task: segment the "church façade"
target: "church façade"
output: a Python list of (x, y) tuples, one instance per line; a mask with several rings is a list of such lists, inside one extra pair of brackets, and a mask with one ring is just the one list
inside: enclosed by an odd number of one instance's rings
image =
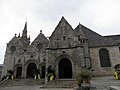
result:
[(99, 34), (80, 24), (74, 29), (72, 27), (65, 19), (66, 18), (62, 17), (52, 34), (48, 39), (40, 30), (40, 32), (33, 42), (30, 42), (30, 37), (27, 36), (27, 21), (25, 24), (22, 35), (16, 35), (7, 43), (6, 50), (4, 58), (4, 62), (2, 76), (6, 75), (7, 74), (7, 70), (11, 69), (14, 70), (14, 76), (17, 78), (30, 78), (34, 75), (33, 74), (32, 72), (38, 69), (40, 70), (40, 72), (41, 78), (45, 78), (45, 70), (50, 64), (55, 71), (56, 78), (59, 79), (69, 78), (74, 79), (80, 71), (82, 66), (87, 66), (87, 67), (91, 66), (94, 70), (93, 74), (96, 76), (110, 75), (113, 74), (113, 68), (116, 64), (120, 63), (120, 35), (103, 36)]

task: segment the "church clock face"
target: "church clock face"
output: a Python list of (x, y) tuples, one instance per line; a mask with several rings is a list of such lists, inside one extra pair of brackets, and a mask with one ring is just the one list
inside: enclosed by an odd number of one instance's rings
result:
[(43, 44), (42, 43), (38, 43), (40, 44), (37, 44), (36, 48), (39, 50), (41, 50), (43, 48)]
[(15, 46), (11, 46), (10, 48), (11, 52), (15, 52), (16, 51), (16, 47)]

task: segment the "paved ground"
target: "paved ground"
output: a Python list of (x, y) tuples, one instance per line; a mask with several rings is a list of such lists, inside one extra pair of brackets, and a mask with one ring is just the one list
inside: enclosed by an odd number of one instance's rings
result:
[(36, 88), (38, 88), (38, 86), (15, 86), (13, 87), (0, 87), (0, 90), (36, 90), (40, 90)]
[[(91, 84), (92, 87), (96, 87), (96, 89), (94, 88), (90, 90), (109, 90), (109, 87), (112, 86), (119, 86), (120, 88), (120, 80), (115, 80), (115, 78), (113, 77), (94, 77), (93, 79), (92, 77)], [(0, 90), (75, 90), (72, 88), (61, 88), (63, 89), (59, 88), (40, 88), (40, 86), (15, 86), (11, 87), (0, 87)]]
[(0, 87), (0, 90), (74, 90), (71, 88), (62, 88), (64, 89), (58, 88), (46, 88), (42, 89), (38, 86), (15, 86), (13, 87)]
[(98, 90), (109, 90), (109, 87), (112, 86), (119, 86), (120, 88), (120, 80), (115, 80), (115, 78), (113, 77), (94, 77), (91, 82), (93, 87), (94, 85), (97, 89)]

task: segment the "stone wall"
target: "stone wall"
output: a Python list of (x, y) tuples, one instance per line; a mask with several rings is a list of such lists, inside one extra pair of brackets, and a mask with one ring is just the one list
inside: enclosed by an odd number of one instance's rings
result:
[[(96, 77), (97, 74), (97, 76), (112, 75), (113, 75), (114, 71), (114, 68), (113, 68), (116, 64), (120, 63), (120, 52), (118, 47), (117, 46), (114, 46), (110, 47), (100, 47), (90, 48), (90, 53), (92, 68), (96, 71), (93, 72)], [(109, 56), (110, 57), (111, 67), (101, 67), (99, 55), (99, 50), (101, 49), (104, 48), (108, 50)]]
[(82, 66), (84, 62), (83, 63), (84, 59), (83, 48), (79, 47), (77, 48), (72, 49), (68, 49), (54, 50), (48, 50), (47, 53), (48, 57), (47, 55), (48, 62), (47, 62), (49, 67), (49, 65), (50, 65), (54, 67), (56, 72), (56, 77), (58, 78), (59, 77), (58, 75), (59, 71), (58, 73), (59, 66), (58, 68), (60, 60), (64, 58), (65, 58), (69, 59), (72, 65), (72, 70), (73, 78), (75, 78), (77, 73), (80, 72), (81, 66)]

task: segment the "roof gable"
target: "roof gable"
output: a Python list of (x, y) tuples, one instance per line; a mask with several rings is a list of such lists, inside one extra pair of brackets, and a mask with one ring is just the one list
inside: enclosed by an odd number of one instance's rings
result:
[(80, 38), (81, 39), (87, 39), (86, 35), (83, 33), (81, 24), (79, 24), (75, 29), (76, 33)]
[(42, 30), (40, 33), (31, 44), (31, 45), (35, 45), (41, 43), (48, 43), (49, 42), (47, 38), (48, 37), (45, 37), (43, 33), (42, 34)]
[(14, 44), (12, 45), (17, 44), (18, 44), (19, 40), (20, 41), (18, 37), (16, 35), (15, 33), (15, 35), (9, 42), (9, 44)]
[(50, 37), (50, 40), (54, 38), (56, 39), (57, 38), (61, 38), (65, 36), (71, 37), (71, 35), (74, 36), (75, 34), (75, 33), (73, 29), (70, 24), (66, 21), (64, 17), (62, 17), (57, 26)]

